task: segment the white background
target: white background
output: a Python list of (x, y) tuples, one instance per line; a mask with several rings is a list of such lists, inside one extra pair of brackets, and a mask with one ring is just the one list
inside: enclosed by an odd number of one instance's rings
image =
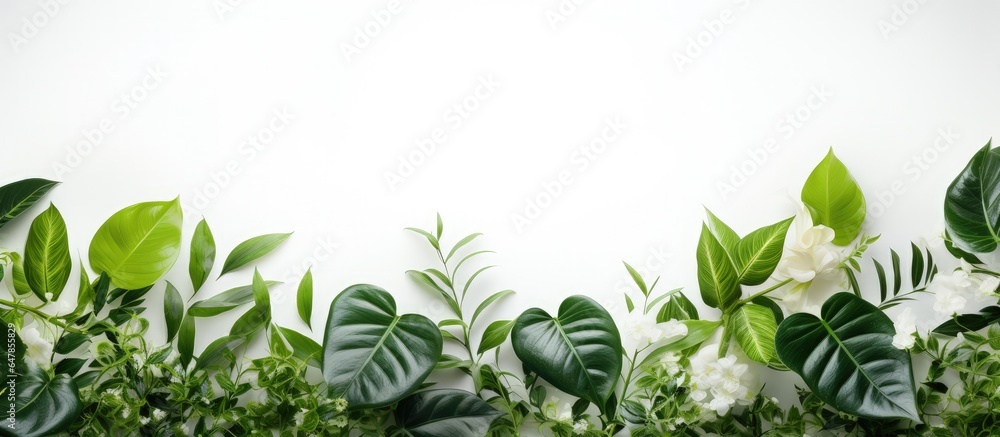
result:
[[(852, 171), (870, 200), (868, 232), (884, 234), (873, 252), (884, 258), (889, 246), (907, 250), (910, 241), (941, 233), (943, 192), (971, 155), (994, 134), (1000, 111), (999, 3), (973, 2), (661, 2), (476, 1), (402, 2), (390, 13), (386, 2), (227, 1), (58, 3), (47, 1), (3, 1), (0, 11), (0, 119), (0, 173), (4, 182), (34, 176), (64, 181), (49, 196), (67, 219), (73, 251), (85, 260), (90, 238), (106, 217), (131, 203), (180, 197), (187, 207), (184, 254), (169, 277), (188, 296), (187, 238), (203, 214), (214, 230), (221, 260), (241, 240), (261, 233), (295, 231), (293, 238), (259, 265), (265, 277), (294, 282), (306, 265), (312, 265), (316, 284), (315, 326), (323, 327), (329, 301), (346, 286), (361, 282), (378, 284), (394, 293), (402, 310), (444, 318), (444, 308), (404, 275), (405, 269), (431, 267), (435, 261), (426, 243), (403, 227), (433, 227), (435, 211), (444, 215), (448, 244), (474, 230), (486, 233), (473, 247), (498, 251), (475, 295), (510, 288), (519, 292), (490, 316), (506, 319), (533, 305), (553, 311), (568, 294), (587, 294), (620, 313), (626, 261), (662, 277), (663, 289), (685, 287), (697, 297), (694, 255), (704, 204), (742, 233), (793, 215), (802, 181), (831, 145)], [(517, 227), (513, 221), (565, 170), (571, 179), (528, 225)], [(274, 289), (277, 321), (304, 330), (295, 315), (293, 283)], [(623, 134), (582, 166), (580, 153), (617, 117)], [(21, 218), (0, 235), (0, 245), (20, 250), (31, 218)], [(246, 268), (205, 286), (203, 296), (249, 282), (252, 269)], [(405, 180), (390, 187), (385, 175), (413, 156), (418, 164)], [(428, 155), (415, 145), (437, 129), (447, 137)], [(268, 130), (275, 110), (292, 115), (274, 136)], [(230, 318), (201, 324), (202, 332), (227, 330)], [(473, 98), (482, 79), (500, 83), (492, 93)], [(271, 140), (250, 154), (246, 137), (260, 135)], [(457, 126), (455, 104), (477, 108)], [(162, 285), (149, 298), (157, 311)], [(724, 194), (719, 183), (731, 183), (735, 192)]]

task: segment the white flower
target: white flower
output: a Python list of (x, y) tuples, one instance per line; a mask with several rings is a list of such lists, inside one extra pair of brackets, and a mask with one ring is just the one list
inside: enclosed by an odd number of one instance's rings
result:
[(161, 421), (166, 418), (167, 414), (165, 411), (158, 409), (154, 409), (152, 413), (153, 418), (157, 421)]
[(666, 372), (668, 376), (673, 376), (679, 374), (681, 369), (680, 368), (679, 363), (682, 356), (675, 352), (668, 352), (660, 357), (659, 364), (662, 369)]
[(590, 429), (591, 425), (587, 420), (581, 419), (574, 423), (573, 427), (573, 431), (575, 435), (582, 435), (586, 433)]
[(657, 323), (656, 314), (641, 314), (637, 312), (629, 314), (626, 319), (624, 325), (624, 330), (628, 340), (627, 349), (640, 349), (659, 341), (673, 338), (682, 337), (687, 335), (687, 326), (676, 320), (672, 319), (663, 323)]
[(125, 407), (121, 412), (121, 417), (127, 419), (131, 414), (131, 410), (127, 407)]
[(980, 302), (996, 297), (996, 292), (999, 287), (1000, 289), (1000, 278), (989, 276), (981, 282), (976, 295), (976, 300)]
[(180, 424), (178, 428), (179, 432), (183, 435), (189, 435), (189, 428), (187, 424)]
[(142, 426), (148, 425), (151, 421), (152, 420), (148, 417), (140, 417), (139, 421)]
[(964, 308), (967, 302), (967, 299), (961, 296), (959, 291), (946, 288), (936, 291), (936, 300), (934, 306), (934, 310), (945, 317), (950, 317)]
[(34, 327), (30, 327), (22, 330), (20, 333), (21, 340), (26, 349), (25, 354), (41, 367), (46, 368), (51, 367), (51, 357), (53, 350), (53, 343), (47, 339)]
[(294, 415), (294, 419), (296, 426), (297, 427), (301, 427), (304, 422), (304, 416), (309, 411), (305, 409), (301, 409)]
[[(841, 255), (840, 250), (831, 244), (835, 237), (835, 232), (831, 228), (821, 225), (814, 225), (810, 212), (800, 202), (798, 212), (791, 227), (791, 234), (787, 239), (785, 252), (777, 267), (778, 273), (800, 284), (807, 284), (820, 276), (836, 271), (841, 261)], [(807, 287), (797, 287), (793, 292), (804, 291)]]
[(713, 411), (720, 416), (724, 416), (736, 404), (749, 404), (754, 396), (750, 395), (748, 365), (739, 362), (736, 356), (731, 354), (717, 360), (718, 345), (709, 345), (700, 350), (691, 360), (691, 367), (690, 398), (709, 410)]
[(543, 404), (542, 409), (543, 414), (546, 418), (551, 419), (568, 424), (572, 423), (572, 406), (568, 403), (563, 404), (561, 408), (559, 406), (560, 399), (557, 397), (551, 397), (548, 401)]
[(950, 317), (957, 312), (961, 311), (965, 306), (968, 300), (962, 295), (969, 293), (973, 283), (967, 272), (964, 265), (962, 269), (957, 269), (949, 275), (945, 274), (937, 274), (926, 289), (937, 297), (934, 306), (934, 310), (945, 317)]
[(907, 350), (913, 347), (915, 343), (915, 339), (914, 334), (917, 334), (916, 320), (916, 316), (912, 314), (912, 308), (906, 308), (898, 316), (894, 323), (895, 333), (892, 344), (897, 348), (903, 350)]

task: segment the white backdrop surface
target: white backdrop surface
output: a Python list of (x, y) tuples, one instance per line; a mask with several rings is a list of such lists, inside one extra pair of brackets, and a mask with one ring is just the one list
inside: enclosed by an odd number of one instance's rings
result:
[[(221, 258), (240, 240), (262, 233), (296, 231), (286, 244), (259, 264), (264, 276), (288, 282), (274, 291), (278, 322), (302, 330), (293, 305), (296, 280), (310, 264), (316, 277), (316, 326), (323, 327), (327, 306), (338, 291), (354, 283), (375, 283), (393, 292), (402, 310), (442, 318), (446, 310), (404, 275), (406, 269), (429, 267), (435, 260), (426, 243), (403, 227), (433, 227), (435, 211), (443, 214), (448, 244), (475, 230), (486, 233), (473, 247), (497, 251), (490, 261), (498, 265), (474, 291), (480, 296), (506, 287), (518, 291), (491, 316), (506, 319), (533, 305), (554, 311), (569, 294), (587, 294), (620, 313), (622, 292), (628, 289), (622, 259), (697, 297), (694, 252), (705, 205), (742, 233), (792, 215), (802, 181), (831, 145), (854, 173), (870, 202), (867, 232), (884, 234), (873, 254), (942, 232), (944, 189), (975, 151), (995, 133), (1000, 115), (1000, 3), (984, 1), (791, 2), (743, 1), (666, 2), (556, 1), (322, 1), (224, 0), (174, 2), (19, 0), (0, 4), (0, 120), (0, 173), (5, 182), (37, 176), (63, 181), (49, 196), (68, 221), (72, 248), (83, 258), (95, 229), (115, 211), (134, 202), (181, 197), (186, 209), (185, 240), (203, 215), (213, 227)], [(0, 245), (21, 250), (29, 219), (20, 219), (0, 237)], [(249, 268), (205, 285), (204, 297), (250, 280)], [(169, 279), (189, 294), (185, 252)], [(201, 324), (222, 331), (233, 318)], [(149, 299), (159, 302), (162, 286)]]

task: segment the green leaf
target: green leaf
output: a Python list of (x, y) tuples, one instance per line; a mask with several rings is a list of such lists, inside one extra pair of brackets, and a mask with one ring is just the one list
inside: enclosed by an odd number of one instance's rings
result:
[(230, 337), (244, 338), (248, 342), (254, 338), (262, 329), (270, 323), (271, 319), (270, 307), (266, 305), (256, 304), (249, 309), (234, 322), (229, 334)]
[(863, 193), (848, 169), (835, 155), (832, 147), (824, 160), (814, 169), (807, 179), (802, 191), (802, 200), (810, 212), (815, 224), (824, 225), (833, 229), (836, 235), (833, 243), (840, 246), (847, 246), (860, 234), (866, 214), (866, 203)]
[[(188, 309), (188, 315), (194, 317), (212, 317), (224, 313), (253, 301), (254, 297), (252, 285), (247, 285), (227, 290), (210, 298), (196, 302)], [(277, 281), (264, 281), (265, 287), (271, 287), (282, 283)]]
[(691, 301), (681, 292), (677, 292), (668, 299), (661, 308), (657, 316), (657, 323), (663, 323), (673, 319), (681, 321), (688, 320), (698, 320), (698, 313), (697, 309)]
[(184, 368), (188, 368), (187, 367), (194, 355), (194, 348), (196, 329), (195, 319), (189, 313), (183, 320), (180, 326), (178, 334), (177, 350), (180, 356), (180, 361)]
[(822, 319), (807, 313), (795, 314), (785, 319), (778, 328), (775, 339), (777, 355), (786, 366), (801, 376), (815, 395), (825, 402), (846, 413), (869, 418), (903, 418), (920, 422), (916, 406), (915, 391), (909, 353), (896, 348), (891, 344), (895, 332), (892, 321), (873, 305), (849, 293), (838, 293), (825, 302), (821, 310)]
[(710, 231), (727, 251), (727, 253), (734, 254), (740, 238), (738, 234), (720, 219), (716, 215), (706, 208), (707, 219), (705, 224)]
[(270, 298), (268, 288), (266, 283), (261, 276), (258, 270), (255, 268), (252, 280), (251, 289), (254, 298), (255, 306), (263, 307), (269, 310), (270, 306)]
[(323, 353), (322, 346), (314, 340), (296, 331), (278, 326), (278, 330), (291, 347), (294, 356), (314, 367), (318, 368), (322, 368), (322, 363)]
[(498, 300), (516, 293), (512, 290), (503, 290), (493, 294), (483, 301), (476, 309), (470, 322), (470, 326), (474, 325), (479, 316), (491, 305)]
[(440, 239), (443, 233), (443, 231), (444, 227), (442, 218), (439, 212), (436, 215), (436, 239)]
[(245, 344), (246, 339), (238, 336), (224, 336), (214, 341), (208, 345), (198, 358), (195, 367), (195, 371), (222, 364), (226, 362), (226, 357), (230, 354), (234, 353), (233, 351)]
[(0, 187), (0, 228), (29, 208), (59, 182), (36, 178), (32, 178), (14, 182)]
[(401, 401), (394, 412), (397, 425), (406, 431), (406, 435), (416, 437), (465, 436), (486, 436), (493, 422), (500, 418), (503, 414), (472, 393), (461, 390), (442, 389), (427, 391), (415, 394)]
[(1000, 322), (1000, 306), (989, 306), (981, 309), (979, 313), (975, 314), (966, 314), (958, 315), (936, 327), (933, 331), (935, 333), (948, 336), (955, 336), (960, 333), (964, 333), (977, 331), (995, 323)]
[[(15, 397), (12, 407), (16, 410), (10, 414), (14, 421), (4, 420), (3, 426), (0, 426), (0, 435), (6, 436), (29, 437), (54, 435), (63, 431), (74, 422), (82, 411), (83, 406), (80, 401), (77, 385), (73, 378), (64, 374), (52, 376), (32, 361), (26, 359), (23, 373), (13, 381), (16, 388)], [(4, 399), (8, 399), (9, 392), (5, 391)]]
[(313, 300), (313, 278), (310, 267), (302, 278), (298, 287), (297, 294), (297, 307), (300, 318), (309, 328), (311, 330), (311, 323)]
[(24, 269), (25, 277), (32, 291), (43, 301), (48, 301), (47, 294), (51, 294), (53, 300), (58, 299), (68, 281), (72, 267), (69, 250), (68, 237), (65, 223), (60, 213), (52, 203), (50, 207), (36, 217), (30, 227), (27, 239), (24, 256)]
[(721, 326), (721, 322), (716, 321), (688, 320), (682, 322), (688, 327), (688, 334), (684, 337), (656, 349), (643, 359), (639, 367), (647, 366), (660, 359), (661, 356), (669, 352), (679, 352), (688, 350), (699, 346), (714, 335), (717, 329)]
[(19, 297), (26, 297), (32, 293), (32, 290), (26, 278), (23, 259), (20, 255), (12, 251), (10, 255), (12, 267), (12, 279), (11, 283), (13, 288), (13, 293)]
[(331, 304), (324, 340), (323, 374), (328, 384), (330, 397), (347, 399), (350, 410), (377, 408), (393, 404), (417, 389), (434, 368), (441, 355), (443, 341), (437, 326), (425, 316), (412, 314), (397, 315), (395, 301), (387, 291), (372, 285), (355, 285), (341, 292)]
[(274, 233), (257, 236), (244, 241), (237, 245), (227, 257), (224, 263), (220, 277), (255, 260), (260, 258), (274, 250), (292, 234), (290, 233)]
[(447, 263), (460, 249), (468, 244), (483, 234), (479, 233), (474, 233), (465, 237), (453, 246), (445, 260)]
[(179, 329), (184, 316), (184, 303), (177, 289), (167, 280), (164, 298), (164, 311), (167, 330), (167, 343), (171, 342)]
[(703, 224), (702, 230), (697, 251), (698, 279), (703, 301), (712, 308), (726, 309), (739, 300), (741, 293), (736, 270), (732, 260), (723, 246), (707, 225)]
[(768, 280), (773, 273), (779, 262), (783, 253), (786, 235), (794, 217), (792, 217), (772, 225), (766, 226), (752, 232), (737, 243), (733, 256), (738, 272), (739, 280), (741, 284), (754, 286), (762, 284)]
[(769, 363), (775, 356), (775, 333), (778, 325), (770, 308), (753, 304), (741, 305), (729, 318), (737, 342), (749, 359), (765, 364)]
[(193, 291), (192, 296), (198, 292), (207, 279), (214, 265), (216, 253), (216, 246), (213, 234), (206, 220), (202, 219), (196, 226), (191, 242), (189, 269), (189, 275), (192, 282), (194, 293)]
[(644, 280), (638, 272), (630, 265), (626, 262), (623, 262), (629, 274), (635, 283), (639, 288), (641, 293), (645, 296), (648, 296), (650, 291), (647, 286)]
[(182, 220), (183, 216), (178, 198), (171, 201), (139, 203), (120, 210), (107, 220), (99, 229), (91, 242), (89, 252), (90, 264), (99, 273), (107, 273), (114, 285), (124, 289), (138, 289), (151, 285), (161, 278), (174, 264), (180, 252)]
[(945, 213), (946, 231), (952, 238), (954, 245), (965, 251), (976, 253), (988, 253), (996, 250), (1000, 241), (1000, 150), (991, 150), (991, 140), (976, 154), (948, 188), (945, 201)]
[(514, 321), (508, 320), (499, 320), (491, 323), (485, 330), (477, 352), (479, 355), (483, 355), (485, 352), (500, 346), (505, 342), (508, 337), (510, 332), (514, 325)]
[(440, 250), (440, 246), (439, 239), (433, 235), (423, 230), (416, 228), (404, 228), (410, 231), (424, 236), (432, 246), (434, 248), (437, 250)]
[(557, 318), (538, 308), (529, 309), (518, 317), (512, 332), (512, 340), (514, 351), (524, 366), (567, 394), (588, 400), (603, 408), (614, 391), (622, 366), (621, 339), (617, 326), (608, 312), (595, 301), (585, 296), (570, 296), (560, 306)]

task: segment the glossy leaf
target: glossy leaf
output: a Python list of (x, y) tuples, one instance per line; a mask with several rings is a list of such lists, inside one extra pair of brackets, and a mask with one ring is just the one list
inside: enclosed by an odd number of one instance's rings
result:
[(227, 257), (224, 263), (220, 277), (236, 269), (246, 265), (262, 257), (275, 249), (289, 237), (292, 233), (276, 233), (257, 236), (244, 241), (237, 245)]
[[(224, 313), (243, 305), (254, 301), (254, 297), (252, 285), (247, 285), (227, 290), (210, 298), (196, 302), (188, 309), (188, 315), (194, 317), (210, 317)], [(282, 283), (277, 281), (264, 281), (264, 285), (268, 288)]]
[(89, 253), (91, 266), (99, 273), (104, 272), (110, 277), (113, 284), (124, 289), (138, 289), (151, 285), (161, 278), (175, 263), (180, 251), (181, 239), (182, 214), (179, 199), (164, 202), (148, 202), (136, 204), (120, 210), (107, 220), (99, 229), (91, 242)]
[(412, 314), (397, 315), (395, 302), (391, 295), (381, 288), (371, 285), (356, 285), (346, 289), (335, 298), (331, 305), (324, 340), (323, 374), (328, 384), (330, 397), (347, 399), (350, 410), (376, 408), (393, 404), (417, 389), (434, 368), (441, 355), (443, 341), (437, 326), (425, 316)]
[(216, 246), (213, 234), (206, 220), (202, 219), (196, 226), (191, 242), (189, 266), (189, 275), (192, 282), (193, 290), (192, 296), (198, 292), (207, 279), (214, 265), (216, 253)]
[(622, 367), (622, 349), (620, 333), (609, 313), (595, 301), (585, 296), (572, 296), (563, 301), (555, 318), (540, 308), (529, 309), (518, 317), (512, 331), (512, 343), (515, 352), (526, 368), (534, 372), (557, 388), (571, 395), (585, 399), (603, 408), (614, 390)]
[(710, 230), (708, 226), (703, 224), (702, 231), (697, 250), (698, 280), (703, 302), (710, 307), (715, 308), (726, 309), (738, 301), (741, 295), (741, 291), (738, 280), (738, 275), (732, 259), (718, 239)]
[(313, 300), (313, 276), (312, 278), (311, 267), (303, 276), (298, 287), (297, 294), (297, 307), (300, 318), (311, 330), (312, 328), (311, 324)]
[(980, 330), (1000, 321), (1000, 306), (988, 306), (981, 309), (979, 313), (975, 314), (966, 314), (958, 315), (936, 327), (933, 332), (938, 334), (950, 336), (955, 336), (960, 333), (972, 332)]
[[(53, 377), (33, 362), (26, 360), (23, 373), (15, 380), (16, 396), (12, 406), (16, 410), (10, 415), (15, 419), (13, 423), (6, 420), (0, 428), (0, 435), (23, 437), (48, 436), (58, 434), (74, 422), (81, 413), (83, 406), (80, 400), (76, 382), (68, 375), (60, 374)], [(4, 399), (8, 399), (5, 391)]]
[(688, 320), (683, 322), (688, 327), (688, 334), (684, 337), (670, 343), (662, 346), (649, 353), (642, 361), (639, 367), (647, 366), (660, 359), (660, 357), (669, 352), (679, 352), (688, 350), (699, 346), (712, 337), (717, 330), (721, 326), (721, 322), (716, 321)]
[(752, 304), (747, 304), (739, 307), (729, 318), (737, 342), (749, 359), (765, 364), (769, 363), (775, 356), (775, 335), (777, 328), (777, 323), (771, 309), (763, 306)]
[(508, 337), (510, 332), (514, 325), (514, 321), (510, 320), (499, 320), (493, 322), (485, 329), (482, 340), (479, 345), (477, 353), (481, 355), (490, 350), (498, 347), (504, 343)]
[(739, 235), (730, 227), (720, 219), (716, 215), (706, 208), (706, 214), (707, 218), (705, 224), (712, 234), (713, 234), (728, 253), (734, 253), (737, 245), (740, 240)]
[(782, 257), (786, 235), (794, 217), (763, 227), (752, 232), (738, 242), (733, 255), (738, 272), (739, 280), (741, 284), (754, 286), (762, 284), (770, 278)]
[(200, 355), (196, 361), (195, 371), (215, 366), (219, 366), (226, 362), (227, 355), (246, 343), (246, 339), (238, 336), (224, 336), (210, 343)]
[(24, 269), (25, 277), (32, 291), (44, 302), (50, 299), (45, 295), (50, 294), (52, 300), (58, 299), (68, 281), (72, 267), (70, 255), (66, 225), (60, 213), (51, 203), (50, 207), (37, 216), (33, 221), (29, 230), (24, 255)]
[(13, 293), (19, 297), (26, 297), (32, 293), (32, 290), (26, 278), (23, 259), (20, 255), (14, 252), (10, 252), (12, 277), (11, 284)]
[(181, 363), (186, 369), (194, 355), (194, 349), (196, 329), (195, 319), (189, 313), (183, 320), (178, 331), (177, 348), (180, 358)]
[(184, 303), (178, 290), (167, 280), (164, 298), (164, 312), (167, 331), (167, 343), (171, 342), (179, 329), (184, 316)]
[(945, 203), (945, 215), (946, 229), (956, 247), (965, 251), (976, 253), (986, 253), (995, 251), (1000, 241), (1000, 150), (991, 150), (991, 142), (988, 142), (973, 158), (948, 188)]
[(698, 319), (698, 312), (695, 306), (683, 293), (679, 291), (671, 295), (661, 308), (657, 316), (657, 323), (663, 323), (672, 319), (683, 321), (686, 320)]
[(444, 389), (426, 391), (412, 395), (400, 402), (394, 412), (397, 425), (403, 429), (408, 436), (419, 437), (464, 436), (486, 436), (493, 422), (503, 415), (477, 396), (464, 390)]
[(835, 155), (832, 147), (824, 160), (814, 169), (807, 179), (802, 191), (802, 200), (810, 212), (815, 225), (824, 225), (834, 230), (836, 236), (833, 243), (842, 246), (848, 245), (860, 234), (867, 210), (865, 198), (859, 186), (847, 168)]
[(318, 368), (322, 368), (322, 363), (323, 353), (322, 346), (314, 340), (296, 331), (278, 326), (278, 331), (291, 347), (294, 356), (300, 359), (310, 365)]
[(785, 319), (778, 328), (775, 339), (777, 355), (786, 366), (801, 376), (814, 394), (825, 402), (846, 413), (871, 418), (904, 418), (920, 422), (917, 411), (912, 370), (909, 353), (896, 348), (891, 343), (895, 333), (892, 321), (874, 306), (850, 293), (838, 293), (825, 302), (821, 310), (822, 319), (807, 313), (794, 314)]
[(32, 178), (14, 182), (0, 187), (0, 228), (29, 208), (48, 192), (50, 189), (59, 184), (59, 182), (36, 178)]

